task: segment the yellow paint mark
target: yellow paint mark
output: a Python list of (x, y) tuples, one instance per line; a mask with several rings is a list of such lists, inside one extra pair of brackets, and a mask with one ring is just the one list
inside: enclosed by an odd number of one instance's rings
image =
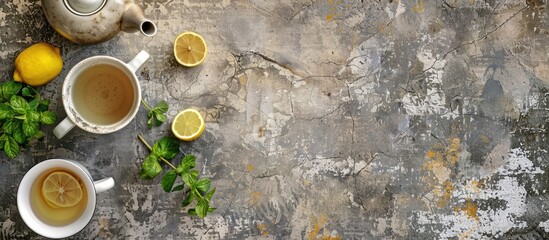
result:
[(331, 234), (327, 234), (322, 236), (318, 239), (323, 240), (340, 240), (342, 239), (340, 235), (332, 236)]
[(256, 205), (262, 198), (263, 193), (261, 192), (255, 191), (251, 193), (250, 200), (250, 204), (252, 205)]
[(483, 134), (479, 136), (481, 137), (480, 138), (481, 142), (486, 144), (490, 143), (490, 138), (487, 136)]
[(268, 237), (267, 226), (265, 224), (261, 223), (259, 224), (257, 225), (259, 226), (257, 226), (261, 233), (262, 237)]
[(432, 150), (430, 150), (426, 153), (426, 157), (430, 159), (434, 159), (435, 157), (438, 153)]
[(478, 221), (479, 220), (478, 217), (477, 213), (478, 211), (478, 205), (475, 203), (470, 199), (466, 199), (465, 205), (463, 207), (459, 208), (460, 207), (455, 207), (455, 211), (457, 212), (461, 211), (462, 212), (469, 217), (474, 219)]
[(266, 131), (266, 127), (260, 127), (258, 130), (258, 137), (261, 138), (265, 136)]
[(479, 193), (484, 186), (479, 180), (473, 180), (466, 183), (465, 189), (471, 192)]
[(343, 6), (343, 1), (341, 0), (327, 0), (327, 4), (329, 5), (329, 9), (328, 13), (325, 17), (326, 21), (331, 21), (336, 17), (342, 16), (342, 12), (337, 10), (336, 7), (337, 6)]
[(246, 74), (241, 75), (238, 79), (238, 80), (241, 86), (246, 86), (247, 84), (248, 79)]
[(413, 12), (417, 13), (421, 13), (421, 12), (425, 11), (425, 4), (423, 0), (419, 0), (419, 2), (412, 8)]
[(248, 164), (246, 165), (246, 169), (249, 173), (250, 172), (254, 171), (255, 167), (253, 164)]
[(439, 198), (437, 202), (437, 206), (440, 208), (447, 206), (447, 205), (451, 198), (454, 190), (455, 190), (454, 184), (450, 181), (445, 181), (442, 185), (442, 186)]
[(318, 217), (319, 218), (314, 218), (312, 221), (313, 227), (312, 225), (312, 230), (308, 232), (307, 237), (307, 239), (312, 240), (316, 239), (317, 236), (322, 228), (324, 228), (324, 227), (328, 221), (328, 217), (324, 214), (323, 214)]

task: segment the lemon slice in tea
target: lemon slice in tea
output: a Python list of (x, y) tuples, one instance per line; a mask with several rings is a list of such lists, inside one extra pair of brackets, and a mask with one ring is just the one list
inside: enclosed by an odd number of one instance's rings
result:
[(197, 139), (203, 132), (205, 128), (204, 120), (201, 114), (197, 110), (193, 109), (186, 109), (178, 114), (173, 120), (171, 128), (174, 135), (181, 140), (187, 141), (191, 141)]
[(78, 180), (68, 173), (63, 171), (54, 171), (47, 176), (44, 181), (42, 187), (42, 194), (47, 204), (53, 207), (55, 206), (60, 207), (70, 207), (75, 205), (81, 201), (83, 193), (82, 192), (82, 188)]
[(199, 34), (192, 32), (185, 32), (177, 36), (174, 43), (174, 55), (176, 59), (181, 65), (189, 67), (193, 67), (198, 65), (203, 62), (206, 56), (207, 52), (207, 47), (206, 43), (203, 38)]

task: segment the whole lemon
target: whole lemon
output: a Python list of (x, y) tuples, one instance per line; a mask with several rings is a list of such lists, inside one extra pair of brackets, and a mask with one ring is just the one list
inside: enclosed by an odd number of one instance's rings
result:
[(47, 43), (37, 43), (27, 48), (19, 54), (15, 61), (15, 70), (13, 78), (18, 82), (23, 82), (31, 86), (41, 86), (51, 81), (61, 72), (63, 65), (63, 61), (60, 55), (60, 49)]

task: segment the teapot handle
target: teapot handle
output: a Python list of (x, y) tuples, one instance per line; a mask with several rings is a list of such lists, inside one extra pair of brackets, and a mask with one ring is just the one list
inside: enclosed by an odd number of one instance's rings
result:
[(128, 67), (131, 72), (135, 73), (150, 56), (146, 51), (142, 50), (132, 59), (132, 60), (127, 63)]

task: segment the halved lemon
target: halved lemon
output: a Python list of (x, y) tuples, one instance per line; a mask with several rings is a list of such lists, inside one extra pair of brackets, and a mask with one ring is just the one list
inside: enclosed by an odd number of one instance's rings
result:
[(197, 139), (203, 132), (205, 128), (204, 120), (201, 114), (195, 109), (187, 109), (177, 114), (172, 123), (171, 129), (174, 135), (181, 140), (187, 141), (191, 141)]
[(42, 194), (47, 204), (53, 207), (70, 207), (75, 205), (81, 201), (83, 195), (81, 186), (77, 179), (70, 174), (64, 171), (54, 171), (47, 176), (44, 181), (42, 187)]
[(199, 34), (192, 32), (184, 32), (177, 36), (174, 43), (174, 55), (177, 61), (184, 66), (191, 67), (196, 66), (203, 62), (207, 54), (207, 47), (206, 43), (203, 38)]

